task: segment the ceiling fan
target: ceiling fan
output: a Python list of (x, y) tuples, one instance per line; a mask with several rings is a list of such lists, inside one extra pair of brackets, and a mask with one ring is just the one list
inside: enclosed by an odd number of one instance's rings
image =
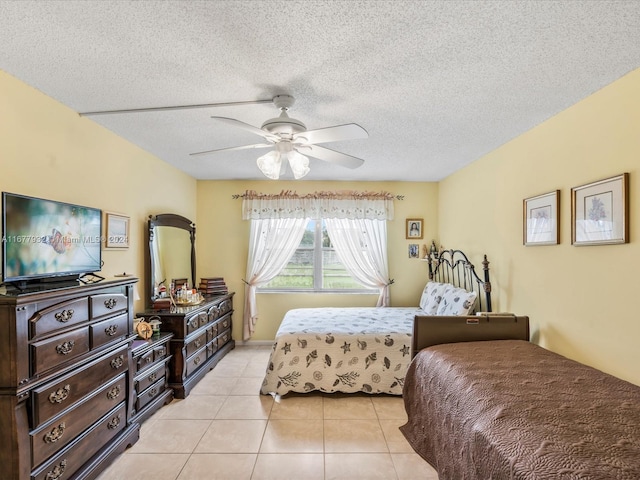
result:
[(235, 150), (268, 148), (273, 146), (273, 150), (257, 159), (258, 168), (269, 178), (277, 179), (286, 167), (286, 162), (282, 161), (287, 159), (296, 180), (310, 172), (308, 156), (349, 168), (357, 168), (365, 162), (361, 159), (316, 144), (363, 138), (369, 138), (365, 129), (354, 123), (340, 125), (312, 130), (307, 130), (305, 125), (301, 121), (288, 116), (287, 111), (295, 102), (294, 97), (289, 95), (278, 95), (269, 100), (260, 100), (207, 104), (169, 106), (118, 110), (80, 112), (79, 116), (88, 116), (151, 112), (253, 104), (272, 103), (281, 111), (280, 116), (265, 121), (260, 128), (232, 118), (212, 116), (211, 118), (262, 136), (267, 143), (263, 143), (191, 153), (190, 156), (200, 156)]
[(194, 157), (228, 151), (248, 149), (273, 148), (273, 150), (257, 159), (257, 164), (260, 169), (268, 178), (277, 179), (287, 166), (283, 161), (287, 159), (295, 179), (303, 178), (310, 170), (307, 155), (328, 162), (350, 168), (357, 168), (365, 162), (361, 159), (316, 144), (363, 138), (368, 138), (367, 130), (358, 125), (353, 123), (312, 130), (307, 130), (305, 125), (299, 120), (289, 117), (287, 111), (295, 102), (294, 97), (287, 95), (278, 95), (273, 98), (273, 103), (281, 112), (279, 116), (265, 121), (260, 128), (232, 118), (212, 116), (216, 120), (245, 130), (256, 134), (264, 138), (266, 142), (242, 146), (217, 149), (191, 153)]

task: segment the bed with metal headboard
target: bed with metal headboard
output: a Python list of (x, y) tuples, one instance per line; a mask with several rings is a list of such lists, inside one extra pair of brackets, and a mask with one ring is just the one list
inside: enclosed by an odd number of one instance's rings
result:
[[(475, 272), (475, 267), (461, 250), (442, 250), (436, 253), (433, 245), (429, 263), (429, 279), (427, 286), (438, 286), (435, 298), (431, 288), (424, 287), (419, 305), (408, 307), (343, 307), (301, 308), (287, 311), (277, 332), (261, 390), (262, 394), (283, 395), (290, 392), (303, 393), (314, 391), (352, 393), (360, 392), (401, 395), (406, 372), (412, 357), (412, 341), (416, 318), (432, 316), (445, 320), (469, 314), (475, 310), (489, 311), (490, 305), (489, 261), (484, 256), (482, 280)], [(439, 301), (447, 302), (442, 304), (442, 311), (438, 312)], [(452, 295), (446, 294), (449, 290), (454, 291)]]

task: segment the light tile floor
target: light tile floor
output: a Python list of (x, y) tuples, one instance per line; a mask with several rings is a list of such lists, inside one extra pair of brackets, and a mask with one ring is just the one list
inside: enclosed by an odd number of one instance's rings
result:
[(143, 423), (139, 441), (114, 461), (97, 480), (268, 480), (354, 480), (358, 479), (409, 480), (437, 480), (437, 473), (413, 451), (398, 429), (406, 420), (402, 398), (393, 396), (354, 395), (309, 393), (301, 395), (288, 394), (277, 402), (271, 397), (258, 394), (272, 347), (249, 347), (239, 346), (228, 354), (194, 388), (185, 400), (176, 400), (164, 407)]

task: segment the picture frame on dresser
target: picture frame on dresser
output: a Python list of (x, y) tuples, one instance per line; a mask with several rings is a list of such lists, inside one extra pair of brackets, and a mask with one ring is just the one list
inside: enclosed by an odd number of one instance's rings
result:
[(577, 246), (620, 244), (629, 243), (629, 195), (628, 191), (629, 177), (628, 172), (619, 175), (576, 187), (571, 189), (572, 201), (572, 245)]
[(555, 190), (550, 192), (523, 199), (523, 244), (527, 246), (550, 245), (556, 245), (560, 243), (560, 230), (559, 226), (560, 218), (560, 190)]

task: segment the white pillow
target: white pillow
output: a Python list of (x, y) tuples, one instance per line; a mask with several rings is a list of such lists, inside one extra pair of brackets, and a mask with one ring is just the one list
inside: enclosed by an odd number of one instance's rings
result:
[(453, 288), (446, 291), (441, 300), (438, 306), (437, 315), (449, 316), (468, 315), (474, 308), (477, 296), (477, 292), (468, 292), (461, 288)]
[(453, 287), (449, 284), (430, 281), (426, 285), (423, 291), (420, 302), (420, 308), (428, 315), (435, 315), (437, 311), (442, 298), (446, 291)]

